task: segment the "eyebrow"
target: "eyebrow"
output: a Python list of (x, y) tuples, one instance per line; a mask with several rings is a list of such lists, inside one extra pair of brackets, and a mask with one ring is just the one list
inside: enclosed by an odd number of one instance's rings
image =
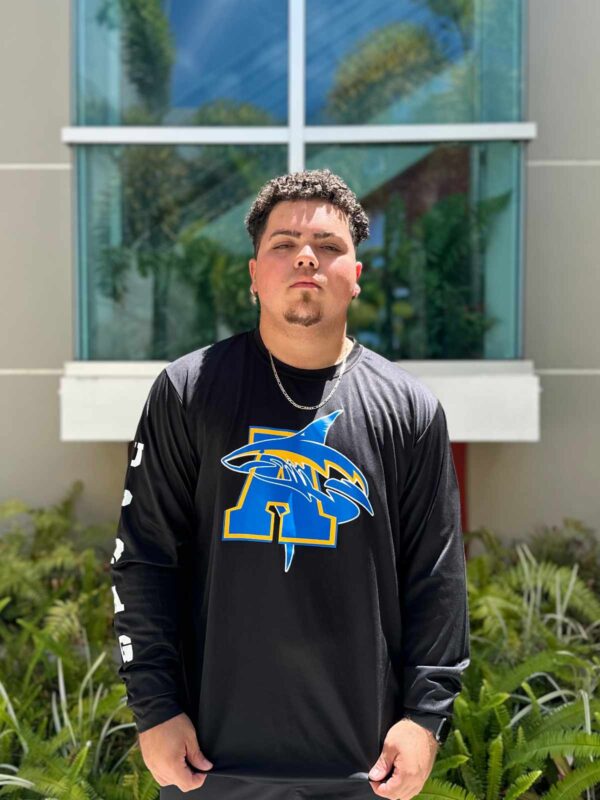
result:
[[(269, 238), (270, 239), (277, 235), (285, 235), (297, 238), (301, 236), (301, 234), (299, 231), (287, 229), (278, 229), (271, 234)], [(322, 239), (330, 237), (342, 238), (339, 235), (332, 232), (316, 232), (313, 234), (313, 238), (318, 239)]]

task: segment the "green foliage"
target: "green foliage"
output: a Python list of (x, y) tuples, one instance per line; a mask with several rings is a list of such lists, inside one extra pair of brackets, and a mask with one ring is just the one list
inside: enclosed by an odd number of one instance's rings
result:
[(0, 794), (18, 798), (46, 797), (73, 800), (124, 800), (131, 797), (149, 800), (158, 796), (158, 787), (140, 759), (132, 714), (127, 707), (124, 687), (117, 674), (116, 648), (112, 628), (113, 605), (107, 566), (114, 538), (114, 524), (84, 527), (74, 519), (74, 505), (84, 486), (77, 481), (62, 502), (50, 508), (30, 508), (14, 500), (0, 505), (0, 664)]
[[(443, 775), (483, 800), (549, 797), (579, 798), (585, 790), (588, 800), (594, 796), (592, 788), (600, 783), (600, 700), (596, 699), (600, 662), (597, 655), (599, 598), (578, 576), (578, 563), (563, 556), (560, 564), (536, 560), (526, 540), (506, 545), (488, 529), (484, 528), (464, 534), (469, 548), (476, 541), (484, 551), (467, 559), (472, 655), (471, 664), (464, 674), (463, 688), (454, 705), (453, 730), (434, 767), (431, 778)], [(463, 761), (447, 769), (450, 760), (461, 756)], [(574, 529), (582, 527), (571, 520)]]
[(563, 526), (541, 526), (529, 538), (527, 543), (532, 553), (538, 560), (551, 562), (560, 566), (578, 566), (578, 573), (582, 580), (598, 595), (600, 594), (600, 538), (596, 531), (587, 527), (579, 520), (567, 517), (563, 519)]
[(100, 23), (112, 28), (118, 27), (122, 31), (123, 45), (123, 57), (128, 79), (135, 88), (141, 103), (153, 119), (147, 124), (158, 124), (168, 105), (171, 72), (175, 56), (175, 49), (168, 21), (162, 8), (161, 0), (104, 0), (97, 13), (97, 18)]
[[(142, 762), (123, 685), (118, 677), (112, 622), (113, 608), (107, 569), (114, 536), (114, 525), (84, 527), (75, 520), (74, 507), (83, 485), (76, 483), (61, 503), (49, 508), (31, 508), (13, 499), (0, 506), (0, 642), (0, 794), (22, 799), (38, 797), (115, 800), (154, 800), (160, 789)], [(594, 799), (594, 787), (600, 783), (600, 701), (598, 697), (598, 594), (578, 576), (575, 547), (572, 562), (562, 554), (561, 564), (537, 560), (526, 541), (506, 545), (486, 528), (464, 534), (467, 541), (483, 544), (483, 552), (468, 558), (467, 570), (471, 625), (472, 660), (454, 706), (453, 728), (419, 797), (440, 800)]]
[[(484, 335), (496, 322), (483, 312), (480, 292), (473, 284), (477, 276), (474, 261), (484, 252), (494, 221), (510, 200), (508, 193), (473, 203), (462, 192), (442, 198), (417, 218), (409, 222), (405, 200), (399, 196), (392, 197), (385, 209), (385, 230), (383, 247), (365, 250), (361, 295), (349, 308), (349, 328), (360, 336), (361, 329), (379, 334), (379, 344), (373, 347), (390, 358), (480, 358), (483, 354)], [(398, 300), (398, 292), (404, 292), (406, 298)], [(446, 145), (445, 150), (452, 152), (456, 147)]]

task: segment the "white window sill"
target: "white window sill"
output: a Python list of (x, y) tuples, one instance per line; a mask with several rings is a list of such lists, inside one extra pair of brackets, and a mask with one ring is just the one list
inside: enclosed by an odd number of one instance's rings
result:
[[(463, 442), (534, 442), (540, 440), (540, 382), (531, 360), (489, 361), (409, 361), (397, 362), (405, 369), (420, 378), (440, 400), (446, 412), (451, 440)], [(131, 441), (153, 380), (169, 362), (155, 361), (133, 362), (99, 361), (74, 361), (65, 363), (60, 382), (60, 428), (62, 441)]]

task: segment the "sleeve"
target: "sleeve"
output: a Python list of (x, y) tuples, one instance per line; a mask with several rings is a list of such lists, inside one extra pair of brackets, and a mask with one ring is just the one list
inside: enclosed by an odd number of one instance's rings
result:
[(404, 713), (417, 721), (452, 716), (454, 700), (461, 690), (463, 672), (470, 663), (469, 621), (464, 544), (460, 514), (460, 498), (445, 414), (438, 401), (433, 416), (424, 431), (415, 443), (400, 501), (400, 514), (402, 550), (399, 561), (399, 576), (402, 622), (402, 662)]
[(178, 590), (182, 549), (191, 536), (194, 518), (194, 496), (198, 463), (186, 426), (185, 414), (181, 400), (167, 373), (164, 369), (153, 383), (136, 430), (135, 440), (125, 478), (125, 485), (114, 550), (110, 567), (114, 605), (113, 625), (118, 640), (122, 662), (118, 672), (126, 686), (128, 704), (134, 713), (138, 731), (142, 732), (176, 715), (185, 709), (185, 694), (180, 652), (180, 631), (181, 619)]

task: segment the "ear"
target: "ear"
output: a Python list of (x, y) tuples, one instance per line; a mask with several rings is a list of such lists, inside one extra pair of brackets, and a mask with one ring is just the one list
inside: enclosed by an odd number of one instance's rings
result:
[(361, 287), (358, 284), (358, 280), (362, 272), (363, 266), (361, 262), (356, 262), (356, 280), (357, 282), (353, 290), (353, 298), (358, 297), (361, 291)]
[(248, 263), (249, 267), (249, 271), (251, 279), (251, 281), (254, 281), (256, 266), (257, 263), (255, 258), (251, 258)]

